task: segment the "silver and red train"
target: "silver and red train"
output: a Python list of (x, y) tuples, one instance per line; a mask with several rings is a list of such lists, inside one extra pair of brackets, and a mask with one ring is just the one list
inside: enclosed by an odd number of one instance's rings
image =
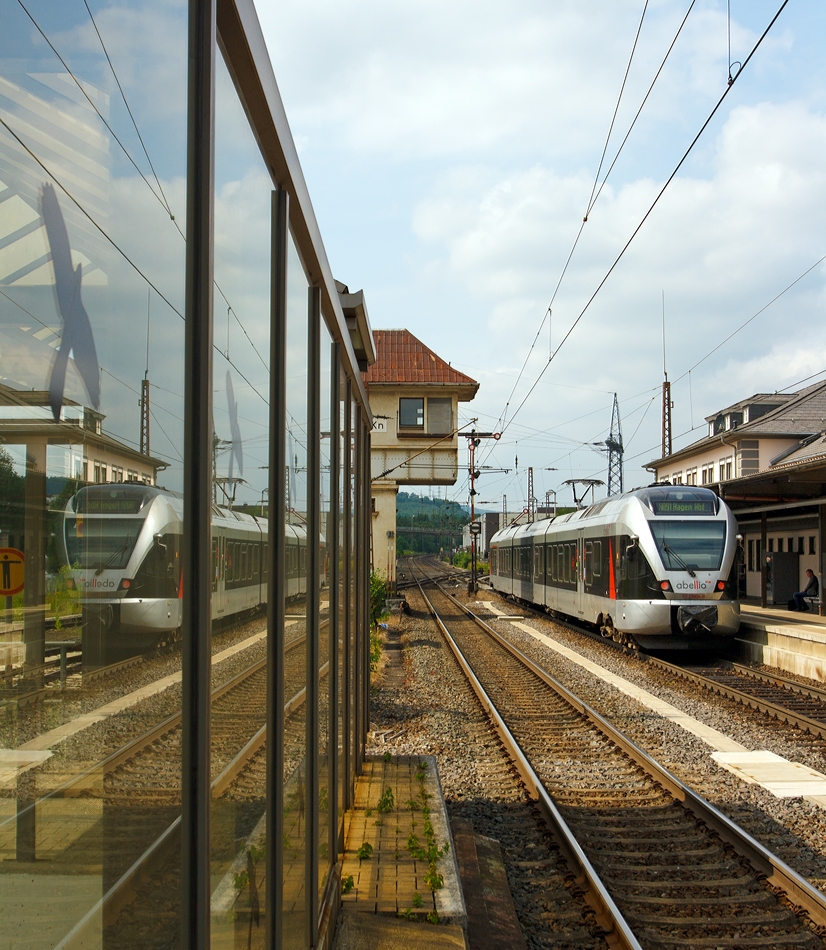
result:
[(508, 527), (496, 533), (490, 541), (490, 580), (495, 590), (546, 609), (549, 613), (571, 618), (599, 629), (606, 637), (651, 649), (679, 649), (721, 646), (732, 639), (739, 628), (738, 571), (740, 551), (736, 520), (724, 502), (708, 489), (691, 486), (656, 485), (607, 498), (581, 510), (549, 520)]

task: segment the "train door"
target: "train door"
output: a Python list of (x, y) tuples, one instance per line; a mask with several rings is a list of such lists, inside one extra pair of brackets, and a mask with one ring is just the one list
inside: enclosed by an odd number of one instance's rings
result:
[(585, 548), (584, 530), (577, 530), (576, 555), (576, 611), (579, 616), (584, 615)]
[(216, 617), (224, 616), (226, 610), (225, 564), (226, 554), (226, 538), (220, 534), (215, 534), (212, 539), (213, 549), (213, 612)]

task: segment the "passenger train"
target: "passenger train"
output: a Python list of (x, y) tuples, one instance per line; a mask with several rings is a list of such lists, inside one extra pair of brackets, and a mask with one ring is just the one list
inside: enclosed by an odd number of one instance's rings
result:
[(586, 508), (548, 520), (508, 527), (496, 533), (490, 541), (490, 578), (493, 589), (546, 609), (549, 613), (588, 623), (616, 641), (652, 649), (683, 649), (722, 645), (733, 638), (740, 625), (738, 574), (740, 548), (736, 520), (727, 506), (712, 490), (691, 486), (655, 485), (608, 498)]
[[(99, 652), (109, 658), (120, 652), (140, 652), (179, 632), (182, 622), (182, 595), (185, 579), (182, 573), (183, 497), (159, 488), (136, 482), (87, 486), (79, 490), (68, 502), (63, 517), (63, 545), (73, 584), (80, 594), (85, 632), (100, 639)], [(267, 519), (213, 505), (212, 512), (212, 616), (217, 620), (256, 610), (267, 602), (266, 574), (268, 562)], [(287, 599), (306, 594), (307, 558), (307, 533), (302, 525), (287, 525)]]

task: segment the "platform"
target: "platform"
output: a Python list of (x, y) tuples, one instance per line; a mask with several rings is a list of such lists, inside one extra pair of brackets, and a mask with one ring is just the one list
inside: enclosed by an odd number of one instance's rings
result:
[(826, 618), (813, 612), (801, 613), (787, 610), (779, 605), (763, 608), (756, 603), (741, 600), (741, 628), (735, 640), (740, 657), (744, 660), (764, 664), (820, 682), (826, 682)]
[[(348, 812), (342, 873), (342, 910), (345, 914), (364, 913), (420, 922), (427, 928), (426, 940), (431, 942), (435, 935), (446, 930), (442, 925), (453, 925), (459, 933), (463, 932), (467, 922), (454, 846), (438, 776), (436, 760), (434, 756), (368, 756), (356, 783), (354, 807)], [(432, 889), (433, 870), (443, 885)], [(423, 854), (430, 848), (432, 860)]]

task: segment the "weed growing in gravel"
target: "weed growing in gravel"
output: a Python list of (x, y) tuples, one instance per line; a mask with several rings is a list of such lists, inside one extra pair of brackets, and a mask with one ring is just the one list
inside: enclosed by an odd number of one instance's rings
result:
[(420, 909), (423, 905), (423, 900), (420, 894), (415, 890), (413, 898), (413, 906)]
[[(428, 801), (432, 796), (425, 790), (425, 776), (428, 763), (419, 761), (416, 776), (419, 782), (419, 792), (418, 799), (409, 799), (406, 804), (410, 809), (413, 828), (407, 840), (408, 851), (415, 860), (427, 861), (428, 869), (425, 875), (425, 883), (433, 893), (444, 886), (444, 877), (438, 870), (438, 862), (449, 853), (449, 842), (445, 841), (441, 847), (438, 845), (433, 825), (430, 819), (430, 808)], [(423, 832), (425, 841), (423, 845), (415, 831), (415, 813), (416, 809), (421, 809), (423, 817)], [(438, 923), (438, 915), (434, 910), (435, 920), (428, 914), (428, 920), (432, 923)]]
[(359, 848), (356, 853), (359, 860), (367, 860), (373, 855), (373, 846), (368, 842), (364, 842)]
[(394, 794), (392, 788), (387, 787), (379, 799), (377, 806), (377, 811), (382, 814), (392, 811), (395, 807), (395, 803)]
[(342, 893), (347, 894), (354, 889), (354, 875), (350, 875), (342, 880)]

